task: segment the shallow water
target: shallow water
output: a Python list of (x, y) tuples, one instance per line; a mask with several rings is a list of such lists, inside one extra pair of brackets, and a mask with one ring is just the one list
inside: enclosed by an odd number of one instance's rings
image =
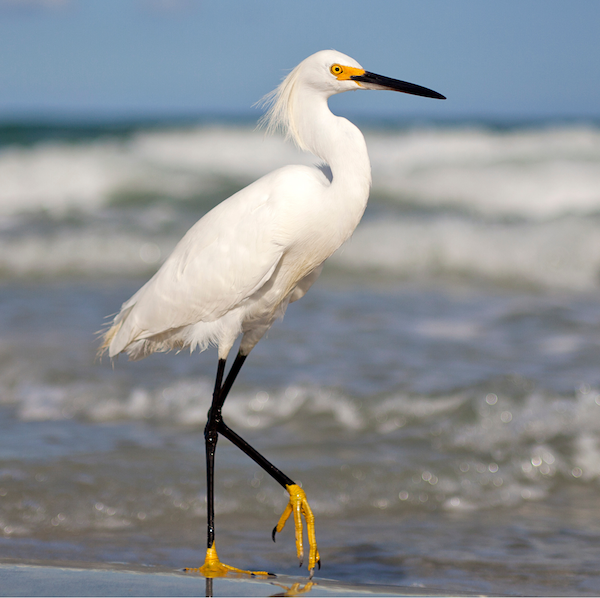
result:
[[(594, 127), (529, 131), (448, 130), (375, 132), (368, 138), (374, 169), (374, 196), (367, 215), (350, 244), (330, 261), (318, 282), (252, 352), (224, 408), (228, 424), (305, 488), (316, 516), (323, 577), (365, 583), (404, 584), (509, 594), (598, 594), (599, 530), (597, 511), (600, 471), (600, 312), (597, 174), (600, 136)], [(155, 268), (188, 225), (230, 188), (294, 156), (282, 155), (277, 140), (257, 142), (248, 129), (226, 130), (222, 148), (239, 145), (240, 157), (201, 150), (224, 133), (202, 128), (8, 144), (0, 152), (0, 168), (13, 183), (12, 196), (4, 186), (0, 294), (0, 557), (194, 566), (202, 560), (205, 524), (203, 431), (216, 365), (216, 353), (156, 355), (137, 363), (96, 361), (97, 331)], [(291, 574), (298, 572), (291, 528), (273, 544), (269, 535), (287, 501), (283, 490), (224, 439), (217, 452), (217, 534), (221, 558), (234, 565)], [(546, 174), (559, 157), (574, 184), (572, 198), (544, 195)], [(64, 181), (73, 154), (91, 169), (81, 181)], [(162, 195), (149, 193), (144, 178), (150, 170)], [(257, 163), (243, 166), (246, 150)], [(459, 194), (466, 181), (478, 186)], [(388, 147), (399, 155), (392, 165)], [(504, 187), (493, 187), (500, 172)]]
[[(596, 517), (600, 399), (597, 360), (600, 315), (596, 297), (439, 288), (359, 288), (324, 280), (303, 303), (295, 304), (250, 357), (224, 409), (228, 423), (306, 489), (316, 516), (325, 576), (356, 582), (419, 583), (465, 590), (523, 593), (593, 593), (600, 527)], [(201, 561), (205, 510), (202, 429), (209, 402), (215, 355), (161, 355), (136, 363), (94, 363), (93, 328), (113, 301), (129, 292), (132, 282), (98, 284), (48, 283), (9, 284), (2, 288), (2, 395), (0, 448), (1, 554), (26, 558), (119, 561), (177, 566), (194, 565)], [(292, 531), (287, 529), (273, 546), (269, 534), (285, 504), (284, 492), (224, 439), (217, 454), (217, 526), (220, 551), (238, 565), (295, 573)]]

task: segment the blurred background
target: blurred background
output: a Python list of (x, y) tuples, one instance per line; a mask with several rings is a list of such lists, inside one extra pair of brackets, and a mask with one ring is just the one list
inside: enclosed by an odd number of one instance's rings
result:
[[(157, 0), (0, 0), (0, 558), (36, 561), (121, 562), (178, 567), (198, 565), (204, 557), (205, 501), (203, 428), (216, 366), (216, 353), (153, 356), (139, 363), (97, 361), (97, 332), (159, 266), (191, 224), (224, 198), (267, 172), (288, 163), (313, 163), (313, 157), (254, 127), (263, 110), (255, 104), (307, 55), (332, 47), (357, 59), (367, 70), (429, 87), (449, 97), (445, 102), (391, 93), (347, 93), (330, 99), (331, 110), (354, 121), (365, 133), (373, 167), (373, 189), (366, 215), (351, 241), (329, 260), (320, 281), (252, 353), (224, 410), (230, 425), (305, 488), (316, 516), (323, 576), (351, 582), (401, 584), (514, 594), (597, 594), (600, 529), (597, 513), (600, 468), (600, 73), (597, 2), (410, 2), (339, 0), (324, 2)], [(232, 565), (297, 574), (292, 530), (286, 530), (273, 546), (269, 534), (286, 502), (283, 491), (224, 440), (217, 454), (217, 529), (221, 558)]]

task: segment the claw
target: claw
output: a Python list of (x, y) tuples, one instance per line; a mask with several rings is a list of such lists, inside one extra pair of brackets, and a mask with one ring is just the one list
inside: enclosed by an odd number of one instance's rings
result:
[(229, 572), (253, 576), (275, 576), (274, 574), (264, 571), (252, 571), (239, 569), (220, 562), (216, 550), (214, 543), (207, 551), (204, 565), (199, 568), (185, 568), (184, 571), (195, 572), (200, 572), (205, 578), (225, 577)]
[(304, 554), (302, 516), (304, 516), (306, 521), (309, 549), (309, 560), (308, 567), (311, 579), (315, 565), (321, 561), (317, 547), (314, 520), (314, 516), (306, 498), (305, 492), (296, 484), (285, 486), (290, 495), (290, 500), (272, 533), (273, 540), (275, 540), (275, 534), (281, 532), (290, 516), (293, 512), (294, 519), (297, 555), (302, 568)]

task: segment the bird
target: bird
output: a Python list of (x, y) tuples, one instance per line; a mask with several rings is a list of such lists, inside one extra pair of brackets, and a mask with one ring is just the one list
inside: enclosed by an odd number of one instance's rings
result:
[[(301, 61), (264, 100), (268, 109), (260, 121), (268, 132), (281, 131), (302, 150), (312, 153), (320, 161), (314, 166), (286, 165), (262, 177), (218, 204), (191, 227), (152, 278), (124, 303), (105, 332), (99, 354), (108, 353), (111, 359), (124, 352), (134, 361), (156, 352), (186, 349), (203, 351), (212, 345), (217, 347), (218, 361), (212, 401), (204, 431), (207, 481), (207, 545), (205, 561), (198, 569), (207, 579), (226, 575), (229, 571), (265, 575), (270, 573), (244, 570), (220, 562), (215, 545), (214, 497), (215, 453), (219, 436), (225, 437), (250, 457), (289, 493), (289, 501), (271, 536), (274, 540), (292, 514), (295, 526), (297, 555), (301, 565), (304, 557), (303, 518), (308, 538), (308, 567), (310, 579), (321, 564), (316, 539), (314, 518), (304, 490), (226, 425), (222, 415), (222, 406), (247, 356), (276, 320), (281, 319), (289, 304), (301, 299), (320, 276), (325, 261), (352, 235), (366, 208), (371, 185), (371, 168), (365, 140), (359, 129), (347, 119), (331, 113), (327, 98), (342, 92), (358, 90), (389, 90), (443, 100), (445, 96), (425, 87), (368, 72), (352, 58), (335, 50), (322, 50)], [(226, 376), (226, 360), (240, 335), (239, 349)]]

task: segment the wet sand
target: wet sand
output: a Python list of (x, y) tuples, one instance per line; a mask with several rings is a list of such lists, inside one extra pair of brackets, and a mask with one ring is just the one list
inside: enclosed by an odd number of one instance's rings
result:
[(347, 584), (333, 580), (315, 578), (311, 583), (303, 577), (279, 576), (272, 578), (260, 578), (236, 577), (207, 580), (202, 575), (164, 568), (121, 565), (57, 564), (26, 564), (5, 562), (0, 564), (0, 596), (202, 596), (206, 595), (221, 596), (290, 596), (294, 595), (329, 596), (472, 596), (466, 593), (450, 593), (433, 588)]

